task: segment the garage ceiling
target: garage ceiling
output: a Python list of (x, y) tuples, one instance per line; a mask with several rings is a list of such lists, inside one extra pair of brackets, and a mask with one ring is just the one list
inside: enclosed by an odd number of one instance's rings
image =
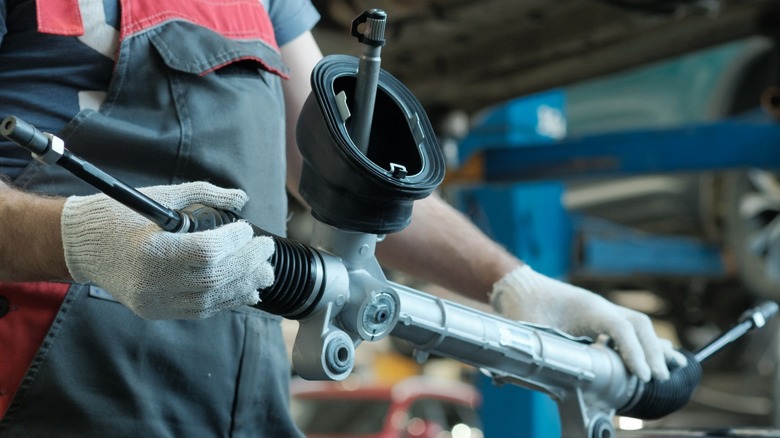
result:
[(387, 44), (382, 52), (382, 67), (406, 84), (430, 112), (441, 113), (456, 109), (472, 112), (507, 99), (621, 70), (743, 37), (780, 30), (780, 3), (776, 0), (677, 0), (671, 1), (625, 0), (314, 0), (315, 4), (324, 18), (314, 32), (324, 52), (360, 55), (361, 47), (349, 34), (351, 21), (365, 9), (381, 8), (388, 13)]

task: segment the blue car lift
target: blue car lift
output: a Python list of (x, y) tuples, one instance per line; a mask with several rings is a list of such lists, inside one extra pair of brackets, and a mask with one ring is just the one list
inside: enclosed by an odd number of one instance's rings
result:
[(523, 144), (503, 142), (491, 131), (497, 127), (486, 126), (476, 129), (463, 142), (467, 145), (482, 145), (466, 165), (482, 183), (497, 183), (559, 179), (570, 179), (574, 177), (605, 177), (667, 172), (711, 170), (745, 167), (780, 168), (780, 126), (758, 110), (735, 118), (670, 128), (596, 134), (576, 139), (568, 139), (557, 142), (551, 148), (549, 143), (536, 142)]
[[(455, 187), (460, 208), (484, 231), (538, 271), (555, 278), (564, 279), (573, 272), (623, 278), (628, 275), (721, 277), (725, 274), (720, 247), (689, 237), (650, 235), (594, 218), (571, 216), (563, 207), (564, 180), (586, 177), (621, 177), (643, 174), (755, 167), (780, 170), (780, 126), (759, 111), (738, 118), (667, 128), (595, 134), (578, 138), (565, 138), (565, 93), (552, 91), (508, 102), (492, 111), (458, 144), (462, 166), (448, 175), (447, 187)], [(495, 388), (486, 377), (476, 382), (484, 394), (482, 413), (486, 437), (519, 436), (537, 438), (560, 436), (557, 407), (546, 395), (518, 388)], [(575, 259), (572, 254), (576, 235), (581, 254)], [(526, 420), (518, 422), (518, 416), (525, 416)]]

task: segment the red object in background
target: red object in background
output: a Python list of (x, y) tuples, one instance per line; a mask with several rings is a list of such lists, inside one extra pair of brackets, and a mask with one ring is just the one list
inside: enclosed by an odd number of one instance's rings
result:
[(471, 428), (473, 437), (481, 437), (481, 423), (476, 410), (481, 402), (481, 396), (476, 388), (465, 383), (420, 377), (412, 377), (390, 386), (355, 384), (349, 380), (342, 382), (314, 382), (299, 380), (294, 381), (291, 387), (291, 410), (295, 421), (308, 438), (434, 438), (444, 431), (451, 431), (455, 428)]

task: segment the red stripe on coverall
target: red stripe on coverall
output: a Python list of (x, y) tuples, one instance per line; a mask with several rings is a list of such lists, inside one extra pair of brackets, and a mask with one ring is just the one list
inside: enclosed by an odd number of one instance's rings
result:
[[(260, 0), (232, 0), (228, 2), (209, 0), (121, 0), (122, 18), (121, 38), (143, 31), (166, 21), (176, 19), (183, 19), (208, 28), (227, 37), (235, 39), (259, 39), (278, 51), (271, 20)], [(43, 33), (67, 36), (80, 36), (85, 34), (78, 0), (36, 0), (38, 30)]]
[(177, 19), (183, 19), (212, 30), (226, 37), (234, 39), (259, 39), (278, 51), (271, 20), (262, 4), (259, 0), (233, 0), (226, 2), (211, 0), (168, 0), (163, 2), (158, 0), (122, 0), (122, 18), (121, 39), (155, 26), (166, 21)]
[(4, 416), (20, 384), (47, 334), (71, 284), (42, 282), (24, 283), (0, 283), (0, 295), (10, 304), (7, 313), (0, 318), (0, 358), (0, 419)]
[(36, 0), (36, 8), (38, 31), (42, 33), (67, 36), (82, 36), (84, 32), (78, 0)]

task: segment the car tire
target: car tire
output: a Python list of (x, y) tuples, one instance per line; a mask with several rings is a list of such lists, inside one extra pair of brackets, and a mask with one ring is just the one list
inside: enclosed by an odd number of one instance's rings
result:
[(726, 177), (726, 210), (725, 221), (726, 243), (741, 281), (755, 298), (780, 301), (780, 173), (758, 169), (730, 172)]

